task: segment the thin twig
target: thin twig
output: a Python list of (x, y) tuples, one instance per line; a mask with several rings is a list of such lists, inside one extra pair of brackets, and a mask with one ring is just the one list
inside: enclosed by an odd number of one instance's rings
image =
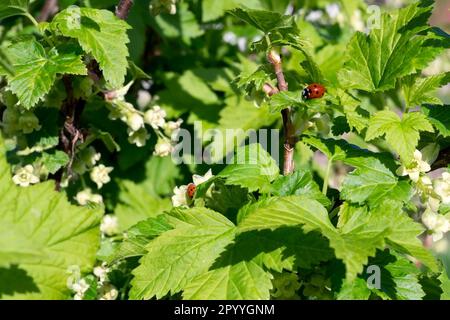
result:
[(265, 83), (263, 86), (263, 91), (269, 96), (271, 96), (275, 94), (279, 93), (279, 90), (268, 83)]
[(38, 18), (37, 19), (38, 22), (41, 22), (48, 21), (50, 17), (57, 13), (58, 11), (58, 0), (46, 0), (46, 1), (43, 7), (42, 8)]
[(121, 19), (124, 20), (127, 18), (130, 10), (133, 5), (134, 1), (132, 0), (120, 0), (120, 1), (116, 9), (116, 16)]
[[(293, 123), (292, 123), (290, 114), (291, 112), (290, 108), (285, 108), (287, 109), (282, 110), (283, 128), (284, 134), (284, 155), (283, 174), (287, 175), (291, 174), (294, 170), (294, 151), (296, 140), (295, 135), (295, 131)], [(281, 57), (273, 50), (269, 52), (269, 53), (267, 58), (274, 68), (275, 73), (277, 78), (278, 86), (278, 91), (288, 91), (288, 85), (285, 79), (284, 74), (282, 68), (282, 64)], [(266, 90), (270, 88), (266, 84), (264, 88), (264, 92), (268, 93)], [(273, 89), (270, 93), (274, 94)]]

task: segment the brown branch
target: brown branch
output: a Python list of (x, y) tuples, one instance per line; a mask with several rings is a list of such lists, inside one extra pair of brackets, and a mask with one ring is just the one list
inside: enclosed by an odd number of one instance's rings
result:
[[(287, 109), (282, 110), (283, 128), (284, 134), (284, 151), (283, 156), (284, 160), (283, 167), (283, 174), (287, 175), (291, 174), (294, 170), (294, 150), (296, 141), (295, 134), (295, 129), (293, 124), (291, 120), (291, 112), (290, 108), (285, 108)], [(288, 91), (288, 85), (285, 79), (284, 74), (282, 68), (282, 62), (280, 56), (273, 50), (269, 52), (267, 57), (269, 62), (271, 63), (274, 68), (275, 73), (277, 78), (278, 86), (278, 91)], [(270, 95), (266, 90), (269, 88), (266, 83), (264, 91)], [(274, 94), (273, 89), (270, 93)]]
[(129, 12), (132, 6), (133, 6), (134, 0), (120, 0), (120, 1), (116, 9), (116, 16), (121, 19), (124, 20), (128, 17)]
[(58, 11), (58, 0), (46, 0), (46, 1), (43, 7), (42, 8), (40, 13), (37, 19), (40, 22), (48, 21), (50, 17), (57, 13)]
[(275, 94), (279, 93), (279, 90), (268, 83), (265, 83), (263, 86), (263, 91), (269, 96), (271, 96)]
[(75, 156), (76, 145), (79, 141), (83, 142), (84, 136), (82, 130), (78, 129), (79, 125), (79, 118), (83, 109), (84, 109), (85, 101), (75, 98), (73, 91), (72, 80), (70, 76), (66, 75), (62, 79), (64, 84), (67, 96), (62, 105), (61, 112), (64, 122), (59, 134), (59, 148), (63, 150), (69, 157), (69, 162), (65, 168), (58, 171), (55, 175), (56, 184), (55, 189), (60, 192), (62, 177), (65, 169), (67, 170), (68, 178), (69, 179), (73, 176), (72, 166)]

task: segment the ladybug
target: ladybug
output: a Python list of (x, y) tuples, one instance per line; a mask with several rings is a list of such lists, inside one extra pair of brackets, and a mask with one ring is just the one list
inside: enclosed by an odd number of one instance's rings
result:
[(193, 198), (196, 191), (196, 185), (194, 183), (190, 183), (187, 187), (187, 194), (189, 198)]
[(306, 100), (321, 98), (325, 94), (326, 90), (326, 88), (322, 85), (317, 83), (313, 83), (309, 85), (302, 91), (302, 97)]

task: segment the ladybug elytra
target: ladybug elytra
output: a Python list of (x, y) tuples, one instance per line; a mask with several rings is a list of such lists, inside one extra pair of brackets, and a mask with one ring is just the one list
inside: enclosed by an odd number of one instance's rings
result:
[(326, 90), (326, 88), (322, 85), (317, 83), (313, 83), (309, 85), (302, 91), (302, 97), (306, 100), (321, 98), (325, 94)]
[(187, 187), (187, 194), (189, 198), (193, 198), (194, 195), (196, 191), (196, 185), (194, 183), (190, 183)]

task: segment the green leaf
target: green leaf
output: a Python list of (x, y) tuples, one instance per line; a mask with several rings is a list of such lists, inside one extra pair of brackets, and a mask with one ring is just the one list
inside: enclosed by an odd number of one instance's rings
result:
[(389, 199), (382, 201), (375, 208), (368, 212), (366, 207), (359, 207), (346, 203), (341, 207), (340, 220), (337, 226), (345, 232), (350, 233), (361, 228), (381, 228), (385, 229), (384, 236), (387, 244), (398, 252), (415, 257), (434, 271), (438, 270), (437, 262), (429, 250), (425, 249), (422, 243), (418, 238), (424, 231), (423, 226), (412, 219), (402, 210), (402, 203), (398, 201)]
[(368, 127), (369, 119), (364, 113), (364, 110), (360, 108), (361, 102), (350, 94), (338, 88), (337, 93), (338, 98), (340, 101), (340, 105), (343, 106), (343, 112), (347, 120), (348, 124), (351, 128), (355, 128), (358, 133), (361, 133), (364, 129)]
[(331, 161), (341, 161), (348, 165), (358, 168), (360, 167), (364, 167), (366, 162), (365, 158), (369, 158), (378, 160), (393, 172), (397, 169), (398, 165), (390, 153), (385, 152), (383, 153), (376, 153), (349, 143), (342, 139), (331, 139), (333, 138), (326, 139), (310, 136), (305, 136), (302, 141), (312, 146), (326, 155)]
[(240, 232), (255, 230), (274, 229), (285, 226), (291, 226), (304, 225), (305, 231), (311, 231), (316, 229), (323, 230), (335, 230), (328, 218), (328, 215), (325, 209), (321, 204), (314, 200), (309, 199), (303, 196), (289, 196), (287, 197), (274, 197), (264, 206), (258, 207), (245, 216), (245, 218), (237, 225)]
[(98, 225), (102, 213), (98, 210), (94, 210), (70, 205), (65, 194), (54, 191), (54, 183), (48, 182), (25, 188), (21, 188), (14, 185), (9, 172), (10, 168), (5, 159), (4, 143), (0, 140), (0, 205), (2, 209), (0, 213), (0, 259), (1, 273), (7, 277), (0, 282), (0, 297), (4, 299), (66, 299), (70, 297), (71, 293), (67, 287), (68, 267), (74, 265), (79, 267), (82, 272), (89, 272), (93, 266), (100, 237)]
[(324, 196), (316, 182), (314, 181), (312, 176), (312, 172), (308, 170), (296, 170), (293, 174), (286, 176), (280, 176), (273, 182), (272, 187), (271, 194), (278, 196), (303, 195), (311, 199), (316, 200), (325, 206), (329, 206), (331, 204), (329, 199), (325, 196)]
[(369, 257), (375, 255), (376, 249), (384, 247), (385, 243), (386, 226), (379, 224), (369, 224), (361, 225), (357, 228), (349, 227), (338, 230), (331, 223), (326, 210), (319, 202), (300, 196), (276, 197), (266, 205), (257, 208), (245, 216), (238, 225), (238, 231), (243, 232), (254, 230), (274, 229), (286, 226), (301, 226), (306, 233), (315, 230), (319, 231), (330, 241), (330, 245), (335, 251), (336, 257), (342, 260), (346, 266), (346, 276), (348, 280), (352, 280), (363, 270), (363, 266), (367, 263)]
[(165, 215), (160, 215), (154, 218), (150, 218), (141, 221), (127, 230), (127, 238), (120, 242), (110, 255), (106, 256), (104, 260), (110, 264), (119, 260), (138, 256), (142, 256), (147, 252), (146, 247), (150, 241), (164, 232), (173, 229), (168, 223)]
[(421, 70), (441, 52), (443, 48), (433, 47), (433, 43), (427, 41), (435, 36), (426, 33), (430, 28), (427, 22), (433, 8), (433, 1), (426, 1), (418, 1), (393, 13), (383, 13), (380, 28), (372, 29), (368, 36), (358, 31), (350, 41), (347, 48), (347, 61), (343, 69), (339, 74), (340, 83), (343, 87), (368, 91), (384, 91), (394, 88), (397, 79)]
[(271, 72), (267, 65), (263, 65), (259, 67), (254, 71), (246, 70), (241, 73), (235, 81), (238, 88), (243, 88), (246, 92), (250, 94), (253, 89), (257, 91), (261, 91), (265, 82), (270, 83), (270, 76)]
[(306, 108), (313, 113), (315, 111), (320, 112), (324, 110), (326, 106), (326, 99), (319, 99), (309, 100), (305, 101), (302, 97), (301, 91), (293, 92), (286, 91), (282, 91), (272, 96), (270, 100), (270, 111), (273, 113), (278, 113), (287, 108), (292, 107)]
[(158, 197), (147, 192), (146, 188), (139, 184), (137, 184), (127, 180), (121, 180), (120, 185), (119, 203), (114, 210), (119, 222), (119, 228), (122, 230), (126, 230), (138, 222), (146, 219), (150, 217), (156, 217), (166, 210), (170, 209), (171, 205), (170, 200), (166, 198), (164, 199)]
[[(348, 206), (344, 206), (343, 210), (350, 210), (345, 215), (351, 218), (339, 228), (344, 232), (350, 235), (357, 233), (367, 234), (379, 230), (383, 230), (383, 237), (387, 245), (400, 253), (406, 254), (415, 257), (432, 270), (437, 272), (438, 268), (436, 260), (429, 250), (425, 249), (418, 237), (423, 233), (424, 229), (421, 224), (416, 222), (403, 212), (401, 203), (393, 200), (385, 200), (382, 204), (378, 205), (375, 210), (368, 212), (364, 207)], [(379, 246), (378, 249), (381, 249), (385, 246)]]
[(441, 105), (443, 104), (441, 100), (434, 95), (436, 90), (450, 82), (450, 72), (437, 75), (431, 76), (425, 78), (421, 78), (414, 75), (408, 76), (403, 79), (402, 84), (406, 102), (407, 107), (419, 106), (426, 103), (430, 104)]
[(334, 161), (344, 160), (347, 155), (345, 148), (338, 140), (330, 139), (322, 139), (315, 137), (311, 136), (307, 136), (302, 139), (303, 142), (307, 144), (312, 146), (327, 156), (329, 160)]
[(267, 268), (281, 273), (284, 269), (291, 270), (298, 267), (308, 268), (333, 257), (332, 252), (326, 240), (316, 232), (304, 233), (300, 228), (282, 228), (272, 231), (268, 230), (248, 232), (239, 235), (233, 244), (227, 247), (208, 272), (197, 277), (186, 287), (183, 297), (187, 299), (269, 299), (271, 286), (269, 281), (272, 277)]
[(432, 271), (436, 272), (439, 268), (435, 257), (423, 246), (422, 241), (418, 238), (424, 231), (422, 224), (416, 222), (406, 214), (403, 212), (401, 203), (393, 200), (385, 200), (383, 204), (377, 207), (372, 213), (375, 217), (378, 217), (383, 225), (390, 228), (391, 231), (387, 238), (387, 242), (390, 247), (401, 253), (409, 255), (414, 257), (430, 268)]
[(17, 15), (22, 15), (28, 12), (28, 10), (29, 0), (2, 0), (2, 3), (0, 3), (0, 20), (1, 20), (5, 18)]
[(285, 16), (280, 13), (262, 10), (257, 10), (237, 8), (229, 11), (229, 13), (251, 25), (260, 30), (266, 34), (284, 29), (297, 29), (294, 18), (293, 16)]
[(263, 148), (260, 144), (251, 144), (237, 149), (236, 153), (227, 167), (219, 173), (219, 176), (226, 178), (226, 184), (237, 185), (246, 188), (248, 188), (249, 192), (259, 190), (264, 193), (269, 191), (271, 187), (271, 182), (279, 176), (279, 169), (275, 161)]
[(148, 299), (154, 296), (160, 298), (169, 293), (173, 294), (181, 290), (196, 276), (205, 273), (228, 244), (233, 241), (235, 229), (234, 225), (219, 213), (203, 208), (195, 208), (187, 210), (175, 209), (170, 213), (169, 222), (174, 229), (163, 233), (146, 246), (147, 254), (142, 257), (139, 265), (133, 272), (132, 288), (129, 295), (133, 299)]
[(102, 141), (109, 152), (120, 151), (121, 149), (120, 145), (115, 141), (112, 135), (108, 132), (103, 131), (96, 128), (92, 127), (89, 132), (88, 136), (85, 140), (83, 144), (85, 146), (89, 145), (90, 144), (97, 139), (101, 140)]
[(111, 11), (86, 8), (70, 7), (55, 16), (51, 24), (52, 28), (62, 33), (64, 36), (77, 39), (79, 43), (85, 52), (91, 54), (98, 62), (105, 78), (110, 89), (116, 89), (122, 87), (124, 82), (128, 64), (127, 58), (129, 54), (127, 47), (129, 40), (126, 32), (130, 27), (125, 21), (118, 19)]
[(441, 296), (441, 300), (450, 300), (450, 280), (445, 271), (443, 271), (439, 277), (438, 279), (440, 280), (441, 284), (442, 293)]
[(444, 138), (449, 137), (450, 135), (450, 114), (449, 110), (450, 106), (448, 105), (441, 106), (435, 105), (427, 105), (422, 108), (424, 113), (428, 119)]
[(354, 281), (345, 281), (337, 295), (337, 300), (367, 300), (371, 294), (371, 290), (368, 288), (366, 280), (357, 277)]
[(350, 210), (344, 216), (349, 217), (345, 221), (341, 221), (338, 230), (333, 226), (329, 220), (327, 211), (317, 201), (308, 199), (303, 196), (276, 197), (251, 211), (238, 223), (238, 232), (246, 232), (252, 230), (274, 229), (286, 226), (300, 226), (307, 232), (314, 230), (318, 230), (330, 241), (330, 245), (335, 251), (336, 258), (342, 259), (346, 267), (346, 280), (351, 280), (362, 271), (370, 256), (375, 256), (376, 250), (385, 248), (386, 241), (399, 252), (411, 255), (417, 258), (433, 270), (437, 270), (437, 265), (435, 259), (422, 245), (417, 237), (423, 232), (423, 228), (402, 212), (397, 202), (385, 203), (369, 215), (365, 209), (346, 205), (343, 210)]
[(420, 271), (412, 262), (399, 255), (391, 255), (388, 251), (378, 252), (377, 256), (369, 261), (369, 265), (374, 265), (380, 267), (380, 288), (371, 288), (374, 292), (384, 299), (409, 300), (421, 300), (425, 295), (418, 278)]
[(239, 235), (236, 240), (236, 252), (248, 252), (250, 256), (261, 259), (260, 264), (267, 268), (279, 272), (286, 270), (294, 270), (297, 268), (310, 268), (324, 261), (330, 260), (333, 256), (333, 250), (330, 248), (328, 240), (318, 232), (314, 232), (305, 233), (301, 228), (295, 227), (284, 227), (274, 230), (267, 230), (247, 232)]
[(194, 278), (185, 289), (183, 294), (183, 298), (189, 300), (269, 300), (272, 287), (271, 279), (273, 277), (254, 261), (241, 261), (239, 263), (212, 270), (206, 273), (200, 275)]
[(12, 44), (5, 51), (14, 69), (14, 75), (6, 75), (10, 90), (17, 95), (21, 105), (28, 109), (36, 105), (49, 92), (55, 81), (58, 74), (71, 74), (84, 75), (87, 73), (86, 68), (82, 62), (81, 57), (74, 53), (58, 52), (58, 49), (54, 48), (47, 52), (41, 44), (34, 39), (28, 39), (23, 41)]
[(6, 56), (2, 49), (0, 47), (0, 75), (13, 75), (14, 73), (13, 67), (12, 66), (9, 60)]
[(172, 74), (167, 75), (167, 79), (165, 82), (167, 89), (160, 92), (160, 97), (161, 99), (160, 106), (173, 109), (181, 113), (189, 110), (203, 117), (206, 117), (205, 112), (212, 107), (221, 103), (217, 95), (208, 85), (209, 84), (191, 70), (188, 70), (179, 76)]
[(187, 3), (181, 3), (175, 15), (167, 14), (155, 16), (155, 22), (157, 27), (164, 38), (180, 38), (186, 45), (191, 45), (192, 39), (196, 38), (202, 35), (205, 31), (199, 25), (193, 12), (190, 11)]
[[(270, 113), (266, 105), (262, 105), (258, 108), (251, 102), (246, 100), (242, 97), (236, 96), (232, 96), (226, 100), (226, 106), (220, 112), (219, 126), (214, 125), (217, 135), (208, 147), (211, 152), (211, 157), (213, 162), (221, 162), (225, 156), (230, 156), (226, 153), (235, 149), (236, 145), (241, 145), (245, 139), (253, 134), (258, 133), (258, 129), (271, 125), (277, 119), (279, 119), (279, 114), (274, 114)], [(226, 129), (235, 129), (231, 131)]]
[[(167, 195), (172, 193), (173, 189), (176, 185), (176, 180), (180, 174), (180, 170), (178, 166), (172, 161), (171, 157), (152, 157), (145, 163), (145, 175), (146, 179), (139, 184), (145, 189), (147, 193), (155, 197)], [(142, 172), (137, 174), (141, 176)]]
[(139, 80), (141, 79), (146, 80), (150, 80), (152, 79), (150, 75), (149, 75), (133, 62), (134, 61), (129, 60), (128, 62), (128, 66), (130, 73), (132, 76), (134, 80)]
[[(223, 214), (231, 220), (234, 221), (235, 218), (238, 211), (243, 205), (249, 201), (249, 197), (247, 189), (234, 185), (226, 185), (222, 179), (215, 179), (213, 186), (210, 190), (210, 194), (205, 200), (206, 206), (211, 209)], [(204, 183), (206, 187), (202, 188), (197, 186), (197, 193), (202, 192), (204, 197), (207, 191), (208, 191), (210, 184), (208, 183)], [(196, 193), (196, 198), (198, 197)]]
[(51, 174), (55, 174), (58, 170), (65, 166), (69, 163), (69, 157), (66, 153), (62, 151), (57, 150), (52, 153), (43, 152), (42, 157), (42, 162), (47, 169)]
[(244, 5), (253, 8), (257, 9), (257, 8), (261, 9), (261, 0), (230, 0), (226, 1), (208, 0), (204, 0), (202, 3), (202, 18), (203, 22), (208, 22), (216, 19), (224, 15), (226, 11)]
[(407, 163), (413, 159), (413, 155), (419, 141), (421, 131), (433, 132), (434, 130), (432, 126), (424, 114), (417, 112), (413, 112), (404, 114), (402, 119), (395, 113), (391, 111), (385, 110), (376, 113), (370, 120), (369, 127), (366, 136), (366, 141), (372, 140), (380, 136), (385, 135), (387, 143), (389, 144), (391, 148), (397, 152), (402, 160)]
[(376, 206), (386, 197), (406, 202), (411, 198), (412, 194), (411, 186), (405, 182), (399, 182), (395, 175), (378, 160), (373, 158), (360, 158), (356, 165), (359, 167), (347, 176), (343, 182), (340, 197), (354, 203), (362, 204), (367, 201), (371, 206)]
[[(320, 83), (324, 83), (325, 79), (320, 68), (316, 62), (313, 56), (310, 52), (311, 50), (303, 43), (298, 41), (294, 41), (294, 43), (288, 43), (297, 50), (301, 51), (305, 58), (300, 64), (302, 68), (306, 71), (309, 76), (309, 80), (312, 84), (313, 82)], [(297, 40), (295, 37), (293, 40)]]

